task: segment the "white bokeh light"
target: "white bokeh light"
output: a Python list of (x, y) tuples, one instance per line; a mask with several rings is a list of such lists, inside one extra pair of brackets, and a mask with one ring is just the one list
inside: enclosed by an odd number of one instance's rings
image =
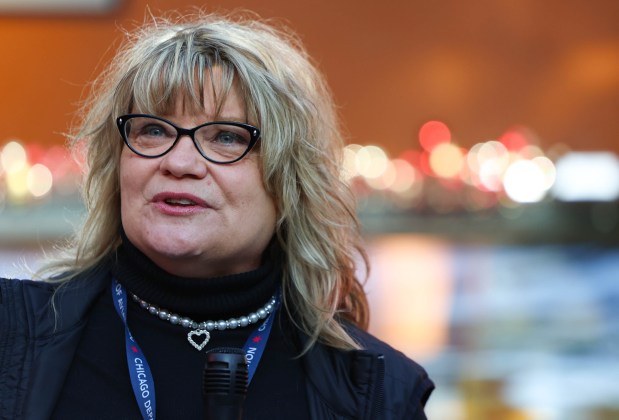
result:
[(35, 197), (41, 197), (47, 194), (51, 189), (53, 182), (52, 172), (45, 166), (41, 164), (34, 164), (29, 170), (26, 177), (26, 184), (29, 192)]
[(27, 164), (27, 156), (24, 147), (16, 141), (11, 141), (5, 145), (0, 153), (0, 160), (3, 168), (8, 174), (21, 172)]
[(380, 178), (387, 169), (389, 160), (384, 150), (377, 146), (369, 145), (371, 146), (366, 146), (359, 149), (356, 154), (356, 166), (358, 173), (367, 178)]
[(555, 197), (564, 201), (611, 201), (619, 199), (619, 159), (616, 155), (606, 152), (572, 152), (562, 157), (556, 164), (556, 182), (552, 190)]
[(516, 202), (523, 203), (533, 203), (541, 201), (545, 196), (547, 191), (545, 175), (542, 169), (532, 161), (528, 160), (518, 160), (510, 165), (505, 174), (503, 181), (505, 191), (509, 198)]

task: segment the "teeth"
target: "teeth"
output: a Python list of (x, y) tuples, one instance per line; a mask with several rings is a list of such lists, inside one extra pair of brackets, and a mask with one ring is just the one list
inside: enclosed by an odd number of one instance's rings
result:
[(196, 203), (192, 201), (187, 199), (167, 199), (164, 201), (168, 204), (177, 205), (193, 205)]

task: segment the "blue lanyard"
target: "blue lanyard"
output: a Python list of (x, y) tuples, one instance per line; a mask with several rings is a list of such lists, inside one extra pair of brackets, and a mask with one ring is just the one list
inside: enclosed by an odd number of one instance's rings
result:
[[(123, 286), (114, 278), (112, 282), (112, 291), (114, 306), (125, 327), (125, 348), (129, 374), (135, 397), (143, 418), (156, 420), (156, 405), (154, 379), (145, 356), (130, 331), (127, 322), (127, 314), (126, 309), (127, 295)], [(273, 312), (250, 334), (243, 348), (248, 365), (248, 384), (251, 382), (267, 344), (272, 327), (275, 314), (279, 306), (280, 298), (278, 292)]]
[(125, 327), (125, 345), (126, 355), (129, 373), (135, 397), (142, 415), (143, 419), (156, 419), (156, 405), (154, 381), (147, 361), (138, 344), (133, 337), (128, 327), (126, 309), (127, 295), (123, 286), (114, 278), (112, 284), (112, 290), (114, 306)]

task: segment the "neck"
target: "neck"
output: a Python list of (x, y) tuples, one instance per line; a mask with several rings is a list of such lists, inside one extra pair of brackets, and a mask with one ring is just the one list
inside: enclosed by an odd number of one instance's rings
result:
[(116, 277), (129, 291), (150, 303), (176, 312), (182, 315), (201, 318), (222, 318), (240, 316), (261, 306), (271, 297), (281, 280), (281, 270), (276, 246), (271, 246), (264, 256), (262, 263), (257, 269), (237, 274), (206, 278), (189, 278), (170, 274), (152, 262), (122, 234), (123, 244), (117, 249), (116, 258), (113, 270)]

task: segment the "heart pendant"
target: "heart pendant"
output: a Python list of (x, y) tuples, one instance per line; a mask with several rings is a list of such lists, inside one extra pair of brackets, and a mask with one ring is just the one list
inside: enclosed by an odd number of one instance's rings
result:
[[(187, 338), (190, 344), (194, 347), (199, 351), (200, 351), (205, 347), (208, 342), (210, 338), (210, 333), (206, 330), (199, 329), (197, 330), (193, 330), (188, 333)], [(200, 337), (204, 336), (203, 340), (199, 344), (194, 340), (194, 336)]]

